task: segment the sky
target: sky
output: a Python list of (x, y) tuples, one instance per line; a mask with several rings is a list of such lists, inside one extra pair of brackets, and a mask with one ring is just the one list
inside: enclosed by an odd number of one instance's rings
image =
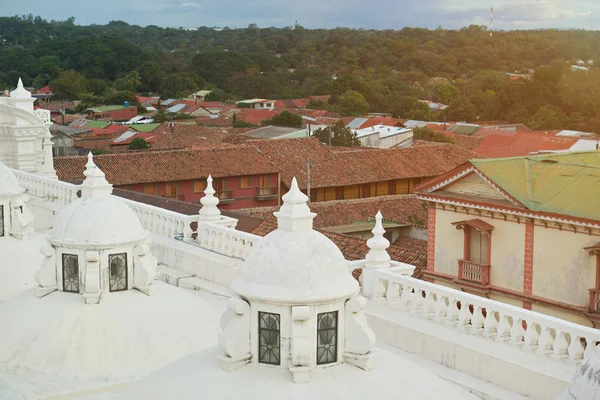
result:
[(63, 20), (71, 16), (75, 17), (75, 24), (104, 24), (112, 20), (121, 20), (131, 24), (194, 28), (201, 26), (220, 27), (247, 27), (251, 22), (261, 27), (277, 27), (292, 26), (296, 22), (307, 28), (332, 28), (340, 26), (369, 29), (400, 29), (406, 26), (432, 28), (440, 26), (453, 29), (474, 24), (489, 26), (490, 6), (494, 6), (494, 28), (498, 30), (552, 28), (571, 28), (600, 30), (600, 1), (596, 0), (390, 0), (251, 0), (95, 0), (28, 0), (23, 2), (0, 0), (0, 16), (32, 14), (47, 19)]

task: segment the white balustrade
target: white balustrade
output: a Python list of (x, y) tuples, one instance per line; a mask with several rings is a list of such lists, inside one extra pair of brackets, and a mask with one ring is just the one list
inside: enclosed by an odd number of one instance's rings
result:
[(600, 330), (579, 325), (563, 320), (510, 305), (395, 273), (389, 270), (376, 271), (377, 277), (375, 292), (375, 300), (383, 301), (403, 312), (441, 324), (461, 332), (488, 340), (519, 348), (535, 355), (578, 364), (585, 357), (592, 352), (600, 340)]
[(37, 109), (35, 110), (34, 111), (34, 115), (37, 117), (45, 124), (51, 123), (51, 114), (50, 110), (41, 109)]
[(221, 254), (230, 257), (245, 259), (247, 255), (252, 248), (261, 238), (260, 236), (236, 230), (231, 228), (209, 223), (203, 223), (198, 228), (198, 233), (197, 240), (199, 245), (204, 248)]
[(81, 186), (72, 184), (54, 179), (47, 178), (40, 175), (19, 170), (13, 169), (13, 172), (19, 182), (20, 186), (24, 188), (27, 194), (48, 201), (64, 206), (70, 203), (78, 198), (78, 192), (81, 188)]
[(197, 215), (187, 215), (150, 205), (127, 199), (121, 199), (135, 212), (144, 228), (150, 232), (173, 239), (186, 240), (191, 240), (193, 231), (190, 225), (198, 220)]

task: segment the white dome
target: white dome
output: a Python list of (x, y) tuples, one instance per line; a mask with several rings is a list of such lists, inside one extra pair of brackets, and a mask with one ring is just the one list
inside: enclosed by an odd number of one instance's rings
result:
[(105, 245), (110, 246), (142, 241), (150, 234), (141, 225), (137, 216), (125, 203), (115, 196), (108, 196), (100, 198), (79, 198), (65, 207), (58, 215), (51, 230), (48, 234), (48, 240), (55, 245)]
[(20, 187), (19, 183), (17, 179), (14, 174), (7, 166), (0, 162), (0, 197), (9, 197), (17, 195), (23, 193), (24, 189)]
[(597, 347), (593, 353), (583, 361), (579, 367), (571, 384), (562, 394), (558, 396), (556, 400), (600, 400), (600, 347)]
[(359, 291), (359, 285), (349, 271), (345, 258), (337, 246), (324, 235), (314, 230), (295, 232), (288, 232), (277, 229), (260, 240), (249, 254), (242, 271), (233, 281), (232, 288), (242, 297), (260, 300), (273, 300), (294, 303), (321, 302), (350, 297)]

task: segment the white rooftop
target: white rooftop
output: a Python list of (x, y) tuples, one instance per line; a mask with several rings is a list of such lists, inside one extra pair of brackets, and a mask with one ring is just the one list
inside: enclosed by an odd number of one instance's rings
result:
[(411, 129), (390, 126), (384, 125), (376, 125), (374, 126), (354, 131), (357, 135), (358, 138), (360, 138), (376, 134), (378, 134), (380, 138), (383, 138), (402, 134), (411, 132)]

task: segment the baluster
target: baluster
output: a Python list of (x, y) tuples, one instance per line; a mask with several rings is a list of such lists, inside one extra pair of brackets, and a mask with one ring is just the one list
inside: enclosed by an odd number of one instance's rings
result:
[(189, 221), (183, 221), (182, 231), (183, 235), (183, 239), (187, 241), (191, 240), (193, 232)]
[(513, 321), (512, 328), (510, 332), (510, 338), (511, 336), (510, 342), (514, 345), (519, 347), (523, 345), (523, 337), (524, 333), (523, 324), (523, 319), (515, 317), (513, 317)]
[(376, 282), (374, 286), (374, 298), (380, 300), (384, 300), (382, 299), (387, 298), (386, 294), (388, 286), (388, 281), (380, 276), (377, 276)]
[(445, 296), (438, 294), (436, 297), (434, 312), (434, 319), (442, 323), (444, 323), (446, 319), (448, 314), (447, 309), (448, 311), (448, 306), (446, 302), (447, 298)]
[(494, 340), (497, 336), (498, 332), (497, 327), (498, 329), (498, 321), (496, 317), (498, 313), (494, 310), (493, 310), (486, 306), (486, 315), (483, 323), (484, 329), (483, 327), (484, 332), (483, 333), (484, 337)]
[(590, 354), (594, 352), (596, 348), (596, 338), (586, 337), (586, 343), (585, 352), (584, 350), (583, 358), (587, 358)]
[(418, 288), (412, 288), (414, 289), (414, 293), (412, 295), (412, 302), (410, 310), (410, 313), (414, 315), (418, 315), (422, 313), (423, 309), (424, 298), (423, 297), (423, 290)]
[(559, 360), (563, 360), (568, 358), (568, 352), (569, 344), (566, 337), (566, 333), (561, 331), (556, 331), (555, 336), (556, 334), (553, 344), (552, 343), (553, 351), (552, 358)]
[(471, 318), (472, 320), (472, 314), (470, 310), (470, 304), (464, 301), (461, 301), (461, 306), (460, 310), (458, 314), (458, 324), (457, 326), (459, 331), (464, 332), (468, 332), (470, 328)]
[(222, 254), (223, 254), (227, 256), (231, 256), (230, 252), (229, 254), (231, 237), (229, 234), (224, 234), (226, 235), (223, 235)]
[(456, 327), (458, 323), (459, 319), (459, 314), (460, 310), (458, 308), (458, 302), (457, 300), (453, 298), (449, 298), (448, 301), (447, 316), (446, 320), (449, 326)]
[(399, 304), (401, 296), (400, 295), (400, 285), (397, 283), (390, 280), (387, 280), (387, 289), (385, 295), (387, 302), (391, 304)]
[(551, 333), (552, 329), (544, 325), (539, 325), (541, 331), (538, 340), (538, 347), (537, 354), (544, 356), (550, 356), (552, 353), (552, 344), (554, 340)]
[(524, 345), (523, 347), (525, 350), (535, 352), (538, 348), (538, 338), (537, 325), (534, 321), (530, 321), (525, 324), (527, 324), (527, 328), (524, 335)]
[(569, 360), (574, 361), (578, 361), (583, 358), (584, 348), (581, 342), (581, 336), (571, 335), (571, 339), (570, 344), (568, 348), (568, 354)]
[(404, 285), (401, 295), (400, 300), (400, 306), (404, 309), (410, 309), (412, 303), (412, 299), (413, 295), (412, 292), (413, 288), (409, 285)]
[(471, 322), (471, 331), (473, 335), (479, 336), (483, 336), (484, 332), (484, 324), (485, 318), (483, 315), (483, 308), (477, 305), (473, 305), (473, 310)]
[(422, 302), (422, 313), (423, 317), (429, 320), (433, 319), (435, 315), (435, 309), (437, 294), (433, 292), (430, 292), (426, 290), (422, 290), (425, 295)]

